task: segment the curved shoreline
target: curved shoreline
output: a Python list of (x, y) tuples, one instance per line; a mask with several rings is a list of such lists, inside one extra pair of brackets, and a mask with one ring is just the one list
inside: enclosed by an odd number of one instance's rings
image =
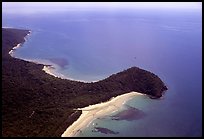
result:
[[(44, 66), (42, 70), (46, 73), (53, 76), (57, 78), (70, 80), (73, 81), (81, 82), (86, 83), (94, 83), (102, 80), (104, 79), (90, 81), (75, 79), (62, 74), (63, 73), (57, 72), (57, 70), (59, 67), (55, 64), (49, 61), (48, 64), (46, 64), (42, 62), (34, 62), (36, 63), (43, 64)], [(33, 62), (32, 59), (31, 62)], [(107, 75), (106, 79), (108, 77)]]
[[(49, 76), (46, 72), (42, 70), (45, 66), (49, 67), (51, 73), (53, 66), (48, 61), (34, 60), (21, 59), (10, 55), (9, 51), (19, 47), (26, 41), (25, 36), (31, 32), (28, 30), (22, 30), (14, 29), (8, 30), (3, 29), (2, 39), (4, 42), (2, 47), (4, 52), (3, 77), (3, 90), (4, 94), (3, 101), (4, 113), (5, 117), (9, 115), (11, 119), (4, 118), (4, 123), (3, 136), (51, 136), (62, 136), (66, 129), (76, 121), (81, 114), (81, 110), (87, 112), (86, 105), (95, 104), (94, 106), (98, 106), (102, 102), (106, 102), (112, 98), (125, 94), (132, 91), (154, 96), (157, 98), (161, 97), (163, 91), (167, 90), (167, 88), (158, 76), (150, 72), (137, 67), (133, 67), (111, 75), (107, 78), (95, 83), (85, 83), (67, 79), (62, 80), (53, 76)], [(95, 114), (99, 114), (104, 113), (104, 109), (100, 107)], [(109, 112), (113, 112), (117, 110), (116, 107), (108, 107)], [(34, 110), (35, 114), (28, 120), (26, 115), (30, 116)], [(93, 115), (88, 117), (89, 121), (93, 121)], [(22, 121), (15, 123), (12, 122), (18, 120)], [(16, 114), (16, 109), (21, 110)], [(47, 117), (46, 117), (48, 113), (53, 113)], [(125, 102), (121, 101), (120, 106)], [(86, 107), (85, 111), (82, 107)], [(15, 115), (20, 117), (17, 119)], [(33, 124), (29, 124), (30, 121)], [(51, 127), (54, 130), (50, 130)], [(14, 109), (9, 109), (11, 107)]]
[[(132, 92), (128, 93), (111, 98), (109, 101), (96, 104), (87, 106), (88, 107), (74, 109), (77, 110), (81, 110), (82, 112), (82, 113), (78, 119), (65, 130), (61, 137), (71, 137), (75, 136), (78, 132), (85, 128), (89, 126), (92, 121), (100, 117), (102, 117), (117, 111), (119, 108), (129, 100), (138, 95), (144, 95), (144, 94), (136, 92)], [(56, 68), (52, 65), (47, 65), (42, 62), (38, 62), (31, 60), (25, 60), (31, 62), (38, 64), (42, 64), (44, 65), (42, 70), (46, 73), (55, 77), (63, 79), (68, 79), (70, 80), (70, 78), (63, 78), (53, 73), (52, 70)], [(18, 46), (13, 47), (11, 51), (9, 51), (9, 53), (12, 57), (13, 51), (14, 50), (18, 49), (22, 44), (23, 43), (20, 43), (16, 45)], [(77, 80), (71, 79), (71, 80), (76, 81), (87, 82), (85, 81)], [(24, 36), (24, 40), (26, 41), (26, 37), (30, 34), (27, 34), (25, 38)], [(103, 109), (106, 108), (105, 110)], [(96, 80), (95, 82), (97, 82)]]
[[(56, 65), (51, 62), (48, 62), (52, 64), (46, 64), (40, 60), (36, 60), (35, 62), (35, 60), (31, 60), (22, 58), (22, 60), (23, 60), (37, 64), (41, 64), (44, 65), (42, 69), (45, 73), (46, 73), (57, 78), (64, 79), (72, 80), (74, 81), (78, 81), (73, 79), (67, 78), (63, 75), (59, 76), (55, 74), (52, 70), (56, 69), (55, 66)], [(24, 42), (19, 43), (15, 46), (9, 51), (9, 55), (14, 58), (18, 58), (13, 55), (13, 54), (16, 49), (20, 48), (23, 44), (24, 43), (27, 41), (27, 38), (31, 33), (30, 29), (29, 32), (24, 38)], [(12, 29), (14, 28), (10, 27), (8, 28)], [(20, 57), (19, 59), (21, 59)]]
[[(20, 59), (30, 62), (37, 64), (42, 64), (43, 66), (42, 70), (46, 73), (54, 77), (62, 79), (66, 79), (68, 80), (81, 82), (86, 83), (92, 83), (100, 81), (100, 80), (93, 81), (79, 80), (68, 77), (60, 73), (55, 72), (57, 71), (56, 69), (58, 68), (57, 65), (48, 60), (44, 59), (40, 60), (38, 59), (36, 60), (21, 58), (17, 58)], [(16, 58), (18, 57), (16, 57), (13, 55), (15, 50), (21, 47), (23, 44), (24, 43), (27, 41), (27, 38), (31, 33), (30, 29), (29, 32), (24, 38), (24, 42), (19, 43), (15, 46), (9, 51), (9, 55), (12, 57)], [(11, 26), (10, 29), (13, 29)], [(101, 80), (103, 80), (102, 78)]]
[[(75, 136), (78, 132), (85, 128), (89, 126), (91, 122), (97, 118), (102, 117), (109, 114), (117, 111), (125, 102), (138, 95), (144, 95), (144, 94), (136, 92), (131, 92), (129, 93), (128, 93), (111, 98), (109, 101), (96, 104), (87, 106), (87, 107), (75, 109), (76, 110), (81, 110), (82, 112), (82, 113), (79, 118), (68, 127), (61, 136), (62, 137), (71, 137)], [(90, 82), (80, 80), (76, 80), (69, 78), (63, 78), (60, 76), (58, 76), (52, 72), (56, 69), (55, 68), (53, 64), (46, 64), (43, 62), (35, 61), (33, 60), (23, 59), (29, 62), (32, 62), (36, 64), (42, 64), (44, 65), (42, 70), (46, 73), (57, 78), (83, 82), (85, 83), (89, 83)], [(8, 51), (10, 56), (15, 58), (13, 55), (14, 51), (22, 46), (24, 42), (20, 43), (18, 43), (17, 46), (13, 47), (12, 50)], [(27, 41), (27, 37), (31, 34), (31, 31), (29, 31), (29, 33), (24, 37), (24, 41)], [(107, 108), (104, 110), (105, 106)], [(91, 81), (94, 82), (98, 82), (96, 81)], [(53, 62), (48, 62), (51, 63)]]
[[(30, 29), (28, 32), (29, 32), (24, 38), (24, 42), (19, 43), (10, 50), (9, 53), (10, 56), (16, 58), (13, 56), (14, 50), (15, 50), (21, 47), (26, 40), (27, 42), (27, 38), (31, 33)], [(12, 28), (11, 27), (11, 29), (12, 29)]]
[[(47, 65), (43, 64), (44, 65), (42, 70), (47, 74), (48, 74), (57, 78), (64, 79), (72, 80), (73, 81), (77, 81), (69, 78), (65, 78), (67, 77), (65, 76), (64, 75), (59, 73), (57, 75), (56, 70), (56, 66), (52, 65), (53, 64)], [(39, 63), (41, 64), (43, 63)]]
[(82, 110), (82, 114), (80, 116), (73, 124), (69, 126), (66, 130), (61, 136), (62, 137), (71, 137), (75, 136), (78, 132), (82, 132), (82, 128), (83, 129), (89, 126), (92, 121), (100, 117), (102, 117), (110, 114), (116, 111), (121, 108), (122, 105), (126, 103), (126, 102), (134, 97), (138, 96), (139, 95), (144, 95), (144, 94), (136, 92), (132, 92), (128, 93), (125, 94), (121, 95), (120, 95), (109, 100), (109, 101), (93, 105), (90, 105), (86, 107), (82, 108), (75, 109), (78, 110)]

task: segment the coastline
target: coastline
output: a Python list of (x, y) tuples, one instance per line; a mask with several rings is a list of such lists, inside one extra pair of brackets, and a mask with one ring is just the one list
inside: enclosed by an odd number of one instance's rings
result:
[[(3, 71), (2, 75), (3, 89), (4, 94), (2, 99), (3, 101), (4, 117), (10, 117), (3, 119), (3, 128), (2, 132), (3, 136), (62, 136), (66, 129), (76, 121), (82, 114), (82, 108), (84, 113), (88, 112), (90, 115), (90, 110), (96, 110), (95, 108), (91, 107), (84, 109), (83, 107), (89, 106), (91, 104), (97, 104), (93, 107), (100, 106), (101, 102), (106, 102), (118, 97), (123, 94), (131, 91), (138, 92), (145, 92), (141, 94), (151, 95), (159, 97), (161, 93), (167, 89), (166, 87), (159, 77), (148, 71), (141, 69), (138, 67), (132, 67), (112, 75), (111, 76), (96, 83), (87, 83), (68, 80), (62, 80), (58, 79), (53, 76), (50, 76), (42, 70), (44, 66), (50, 67), (49, 72), (57, 71), (54, 65), (48, 60), (38, 59), (31, 60), (23, 59), (9, 55), (9, 51), (18, 47), (26, 41), (25, 36), (30, 33), (29, 30), (9, 29), (8, 30), (2, 29), (2, 48), (5, 60), (2, 67)], [(112, 113), (118, 110), (116, 107), (122, 106), (125, 102), (123, 97), (120, 104), (116, 106), (114, 101), (109, 108), (109, 103), (96, 111), (98, 116), (108, 113)], [(85, 118), (89, 120), (88, 123), (90, 125), (93, 119), (93, 115), (88, 116), (86, 113)], [(150, 88), (155, 88), (151, 91), (149, 92)], [(93, 96), (91, 92), (96, 92)], [(16, 109), (20, 110), (16, 114)], [(21, 122), (12, 122), (17, 120)], [(142, 81), (145, 77), (146, 81)], [(33, 116), (28, 119), (31, 114)], [(69, 136), (75, 136), (75, 132), (74, 134)], [(34, 110), (36, 113), (32, 114)], [(23, 87), (24, 91), (21, 91)]]
[(10, 54), (13, 58), (13, 55), (12, 55), (14, 51), (15, 50), (20, 47), (21, 43), (20, 43), (18, 44), (16, 45), (18, 46), (13, 47), (12, 50), (9, 51), (9, 56)]
[[(26, 60), (32, 62), (33, 62), (37, 64), (43, 64), (44, 66), (42, 70), (46, 73), (53, 76), (57, 78), (70, 80), (73, 81), (81, 82), (86, 83), (94, 83), (100, 81), (100, 80), (91, 80), (93, 81), (80, 80), (69, 77), (57, 71), (61, 69), (58, 65), (48, 60), (43, 60), (43, 59), (41, 60), (37, 59), (36, 61), (32, 60)], [(102, 80), (104, 79), (100, 79)]]
[[(44, 65), (42, 70), (46, 73), (52, 76), (62, 79), (68, 79), (76, 81), (74, 79), (66, 78), (64, 75), (60, 74), (60, 76), (55, 73), (54, 71), (57, 67), (56, 65), (49, 61), (50, 62), (45, 62), (42, 60), (38, 60), (34, 61), (36, 60), (32, 60), (26, 59), (25, 58), (22, 60), (25, 60), (29, 62), (35, 63), (36, 64), (40, 64)], [(8, 54), (12, 57), (16, 58), (13, 54), (16, 49), (20, 48), (23, 44), (24, 43), (27, 41), (27, 38), (31, 33), (30, 29), (29, 32), (24, 38), (24, 42), (19, 43), (10, 50)], [(7, 27), (10, 28), (12, 29), (12, 27)], [(5, 26), (4, 28), (6, 28)], [(46, 64), (47, 63), (49, 64)]]
[(82, 113), (78, 119), (71, 125), (67, 128), (61, 136), (62, 137), (72, 137), (74, 136), (83, 129), (89, 126), (90, 123), (94, 120), (100, 117), (106, 116), (107, 115), (116, 111), (124, 104), (129, 100), (139, 95), (144, 95), (144, 94), (137, 92), (132, 92), (124, 94), (123, 94), (113, 98), (106, 102), (101, 103), (93, 105), (89, 105), (89, 106), (83, 108), (79, 108), (75, 110), (82, 110)]
[[(79, 80), (72, 78), (66, 76), (56, 71), (60, 68), (60, 67), (56, 65), (56, 64), (49, 60), (43, 59), (33, 59), (35, 60), (27, 59), (23, 58), (23, 60), (37, 64), (42, 64), (43, 66), (42, 71), (46, 72), (45, 73), (57, 78), (70, 80), (73, 81), (81, 82), (86, 83), (92, 83), (100, 81), (100, 80), (89, 81), (83, 80)], [(12, 57), (17, 58), (18, 58), (13, 55), (15, 50), (21, 47), (28, 39), (27, 39), (30, 34), (31, 36), (31, 32), (30, 29), (24, 38), (24, 41), (20, 43), (19, 43), (10, 50), (8, 54)], [(6, 28), (13, 29), (13, 27), (3, 27), (1, 28)]]
[(46, 73), (53, 76), (57, 78), (64, 79), (69, 79), (67, 78), (63, 75), (59, 73), (61, 75), (56, 75), (58, 74), (54, 71), (56, 71), (56, 67), (51, 64), (52, 65), (48, 65), (42, 64), (44, 65), (42, 70)]
[(46, 72), (45, 73), (49, 74), (55, 77), (58, 77), (56, 75), (51, 72), (51, 68), (52, 69), (54, 68), (51, 66), (45, 66), (45, 64), (42, 70)]
[[(28, 32), (30, 33), (26, 33), (28, 34), (24, 37), (24, 42), (19, 43), (9, 51), (9, 55), (12, 57), (15, 57), (13, 56), (14, 50), (15, 50), (21, 47), (22, 44), (26, 41), (27, 41), (27, 38), (31, 33), (30, 29)], [(12, 30), (12, 27), (11, 28)]]
[(81, 82), (86, 83), (92, 83), (100, 81), (100, 80), (93, 81), (79, 80), (72, 78), (66, 76), (58, 72), (57, 73), (57, 69), (60, 67), (55, 64), (51, 62), (48, 63), (50, 64), (46, 64), (43, 62), (36, 62), (32, 60), (29, 61), (32, 62), (33, 62), (37, 64), (43, 64), (44, 66), (42, 70), (46, 73), (53, 76), (57, 78), (70, 80), (73, 81)]

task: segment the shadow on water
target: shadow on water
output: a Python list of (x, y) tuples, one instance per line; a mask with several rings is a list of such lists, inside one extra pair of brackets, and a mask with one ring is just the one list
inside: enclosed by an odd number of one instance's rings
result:
[(119, 132), (116, 132), (111, 130), (107, 128), (99, 127), (94, 127), (94, 131), (93, 129), (92, 132), (100, 132), (104, 134), (119, 134)]
[(131, 121), (140, 119), (145, 117), (146, 114), (141, 110), (130, 106), (129, 105), (125, 105), (126, 109), (116, 114), (117, 115), (110, 116), (112, 120), (122, 120)]
[[(136, 108), (130, 106), (126, 104), (127, 105), (123, 105), (125, 106), (125, 110), (121, 111), (114, 115), (106, 117), (101, 118), (99, 118), (103, 120), (111, 118), (111, 120), (122, 120), (131, 121), (140, 119), (144, 117), (145, 117), (146, 114), (143, 111)], [(119, 132), (111, 130), (107, 128), (101, 127), (97, 127), (97, 126), (91, 131), (94, 132), (99, 132), (105, 134), (119, 134)]]

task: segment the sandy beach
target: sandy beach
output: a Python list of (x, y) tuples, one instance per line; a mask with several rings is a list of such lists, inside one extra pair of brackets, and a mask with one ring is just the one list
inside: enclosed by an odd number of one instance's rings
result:
[(62, 78), (54, 74), (52, 70), (53, 70), (55, 69), (51, 66), (44, 66), (42, 70), (46, 72), (44, 73), (46, 73), (58, 78)]
[(12, 57), (13, 55), (14, 50), (15, 50), (21, 46), (21, 43), (17, 44), (17, 46), (13, 47), (12, 50), (9, 51), (9, 53)]
[[(11, 55), (13, 57), (14, 50), (18, 49), (21, 45), (21, 43), (17, 44), (15, 47), (11, 48), (13, 49), (9, 51), (9, 55)], [(31, 31), (29, 31), (29, 32), (24, 38), (25, 41), (27, 41), (27, 37), (31, 34)], [(9, 28), (13, 28), (11, 27), (6, 27)], [(4, 26), (4, 28), (5, 28), (5, 27)]]
[(53, 67), (48, 66), (44, 66), (42, 70), (46, 72), (46, 73), (51, 75), (55, 77), (58, 77), (54, 74), (52, 74), (51, 69)]
[(62, 137), (72, 137), (74, 136), (84, 128), (89, 126), (89, 125), (94, 119), (108, 115), (116, 111), (128, 100), (139, 95), (144, 95), (144, 94), (136, 92), (131, 92), (113, 98), (106, 102), (93, 105), (88, 106), (83, 108), (79, 108), (75, 110), (82, 110), (82, 114), (81, 115), (72, 125), (67, 128), (65, 132), (60, 136)]
[[(56, 69), (53, 67), (58, 67), (55, 65), (53, 66), (53, 62), (51, 66), (47, 66), (47, 62), (49, 64), (51, 63), (46, 61), (47, 60), (42, 61), (44, 60), (35, 60), (25, 59), (24, 57), (24, 60), (35, 63), (36, 64), (43, 64), (44, 66), (42, 70), (46, 72), (44, 73), (46, 73), (58, 78), (65, 79), (64, 75), (60, 74), (60, 76), (56, 75), (58, 74), (55, 74), (54, 70)], [(18, 44), (9, 51), (9, 55), (12, 55), (10, 56), (15, 57), (13, 54), (15, 50), (19, 48), (20, 46), (21, 48), (22, 43), (20, 43)], [(24, 39), (26, 42), (28, 37), (31, 33), (31, 32), (30, 30), (29, 32), (24, 38)], [(6, 28), (13, 28), (11, 27), (3, 27)]]
[[(91, 82), (83, 80), (79, 80), (68, 77), (64, 75), (59, 72), (56, 71), (58, 70), (56, 69), (61, 68), (55, 64), (54, 64), (51, 62), (50, 62), (46, 64), (44, 63), (46, 62), (35, 62), (31, 60), (29, 61), (32, 62), (33, 62), (37, 64), (43, 64), (44, 66), (42, 70), (46, 73), (55, 77), (62, 79), (66, 79), (74, 81), (82, 82), (87, 83), (91, 83), (92, 82), (93, 83), (98, 81), (89, 81)], [(45, 66), (48, 65), (50, 66)]]
[[(62, 79), (66, 79), (76, 81), (87, 83), (91, 83), (90, 82), (83, 80), (77, 80), (66, 76), (58, 72), (57, 73), (57, 69), (60, 69), (60, 66), (56, 65), (58, 64), (53, 63), (53, 60), (37, 59), (31, 59), (33, 60), (22, 58), (25, 60), (29, 62), (31, 62), (37, 64), (43, 64), (44, 66), (42, 70), (46, 73), (55, 77)], [(23, 45), (21, 44), (23, 43), (19, 43), (10, 50), (9, 53), (10, 56), (15, 57), (14, 55), (14, 51)], [(25, 42), (27, 41), (29, 36), (32, 32), (30, 30), (29, 32), (24, 38)], [(1, 27), (4, 28), (14, 28), (12, 27)], [(98, 81), (91, 81), (93, 83)]]

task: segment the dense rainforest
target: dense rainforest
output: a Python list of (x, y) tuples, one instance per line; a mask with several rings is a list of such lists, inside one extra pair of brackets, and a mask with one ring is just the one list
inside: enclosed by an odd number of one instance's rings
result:
[(9, 29), (2, 28), (2, 137), (15, 136), (24, 136), (22, 137), (31, 136), (40, 136), (49, 137), (60, 136), (66, 129), (70, 125), (81, 115), (81, 111), (72, 110), (75, 108), (81, 108), (89, 105), (107, 101), (113, 97), (129, 92), (134, 91), (146, 94), (153, 98), (160, 98), (167, 88), (158, 76), (148, 71), (135, 67), (130, 68), (112, 75), (105, 79), (92, 83), (86, 83), (65, 79), (57, 78), (46, 73), (42, 70), (44, 65), (30, 62), (12, 57), (9, 55), (9, 51), (16, 45), (25, 41), (24, 38), (29, 32), (29, 30)]

